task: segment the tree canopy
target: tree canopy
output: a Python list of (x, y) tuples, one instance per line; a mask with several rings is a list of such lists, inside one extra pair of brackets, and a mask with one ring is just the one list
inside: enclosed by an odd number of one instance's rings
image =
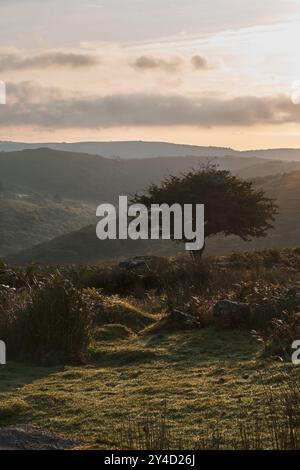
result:
[(149, 208), (153, 204), (161, 204), (165, 203), (169, 205), (176, 204), (205, 204), (205, 239), (217, 234), (230, 235), (235, 235), (246, 241), (256, 237), (264, 237), (270, 229), (277, 213), (277, 207), (272, 199), (268, 198), (263, 191), (255, 188), (252, 181), (242, 180), (225, 170), (220, 170), (213, 166), (209, 166), (195, 171), (190, 171), (179, 176), (170, 176), (166, 178), (159, 184), (152, 184), (144, 194), (136, 194), (132, 202), (143, 204)]

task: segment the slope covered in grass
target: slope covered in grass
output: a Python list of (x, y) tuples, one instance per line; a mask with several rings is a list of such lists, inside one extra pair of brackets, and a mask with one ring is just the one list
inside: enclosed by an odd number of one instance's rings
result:
[[(167, 241), (150, 241), (113, 240), (99, 241), (96, 237), (94, 224), (83, 229), (32, 248), (8, 258), (8, 262), (23, 264), (34, 261), (44, 264), (93, 263), (103, 260), (116, 259), (147, 254), (169, 256), (184, 251), (183, 245)], [(270, 230), (265, 238), (254, 239), (250, 242), (246, 242), (236, 237), (230, 237), (217, 236), (207, 240), (207, 244), (205, 254), (213, 254), (222, 255), (237, 251), (251, 251), (259, 249), (273, 248), (296, 247), (300, 245), (300, 220), (298, 214), (300, 203), (300, 171), (275, 175), (256, 179), (255, 184), (259, 189), (263, 189), (267, 196), (275, 200), (279, 207), (279, 213), (275, 220), (274, 229)]]
[(262, 377), (266, 379), (267, 384), (279, 386), (285, 379), (286, 373), (297, 376), (296, 368), (277, 362), (265, 362), (257, 357), (261, 347), (247, 334), (238, 332), (217, 332), (212, 329), (207, 329), (144, 339), (133, 337), (110, 341), (106, 339), (97, 343), (94, 358), (87, 366), (81, 367), (42, 368), (11, 363), (0, 370), (0, 424), (29, 423), (72, 438), (78, 438), (83, 446), (101, 448), (118, 448), (126, 443), (132, 422), (146, 421), (148, 416), (159, 418), (166, 406), (169, 425), (186, 439), (190, 445), (203, 432), (215, 428), (226, 435), (228, 444), (233, 446), (238, 432), (237, 423), (241, 420), (250, 425), (255, 416), (266, 414), (266, 399)]
[(58, 236), (78, 229), (93, 221), (95, 209), (90, 205), (70, 200), (61, 200), (57, 197), (42, 197), (38, 195), (29, 194), (7, 193), (2, 193), (0, 196), (0, 257), (11, 253), (15, 253), (42, 242), (50, 240)]

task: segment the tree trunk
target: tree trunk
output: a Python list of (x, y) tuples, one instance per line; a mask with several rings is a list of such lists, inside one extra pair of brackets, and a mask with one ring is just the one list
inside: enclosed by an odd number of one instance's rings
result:
[(190, 251), (190, 255), (194, 263), (196, 263), (200, 261), (202, 257), (202, 255), (206, 247), (206, 243), (204, 241), (204, 244), (201, 250), (196, 250)]

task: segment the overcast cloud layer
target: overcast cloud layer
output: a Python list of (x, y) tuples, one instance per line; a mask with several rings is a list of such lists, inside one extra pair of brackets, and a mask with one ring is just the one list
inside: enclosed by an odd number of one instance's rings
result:
[(144, 94), (114, 95), (99, 97), (74, 97), (64, 98), (63, 93), (55, 89), (44, 89), (37, 87), (32, 83), (24, 83), (16, 85), (8, 85), (8, 93), (11, 104), (6, 106), (6, 113), (0, 115), (0, 124), (11, 126), (18, 125), (37, 125), (47, 127), (74, 128), (81, 127), (95, 128), (102, 127), (142, 126), (166, 126), (187, 125), (207, 127), (216, 126), (253, 126), (257, 124), (269, 124), (300, 123), (300, 107), (295, 106), (287, 96), (261, 97), (245, 96), (229, 99), (225, 99), (210, 97), (192, 98), (175, 95)]
[(139, 41), (175, 35), (181, 32), (188, 34), (201, 34), (212, 33), (256, 25), (264, 25), (284, 20), (294, 14), (299, 13), (298, 0), (89, 0), (1, 0), (0, 31), (0, 39), (2, 45), (20, 44), (20, 38), (25, 34), (30, 34), (34, 31), (39, 31), (52, 46), (76, 44), (82, 41), (93, 41), (101, 39), (103, 41)]
[(300, 94), (300, 0), (294, 0), (16, 0), (1, 0), (0, 5), (0, 80), (7, 83), (6, 105), (0, 105), (0, 140), (51, 140), (54, 134), (64, 140), (98, 140), (100, 129), (107, 140), (147, 139), (154, 140), (167, 140), (206, 145), (229, 145), (239, 148), (275, 146), (300, 146), (299, 98)]

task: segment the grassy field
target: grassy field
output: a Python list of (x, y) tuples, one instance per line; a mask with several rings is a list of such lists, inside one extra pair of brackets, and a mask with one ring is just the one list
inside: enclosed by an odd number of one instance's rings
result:
[[(54, 359), (55, 365), (47, 365), (48, 356), (31, 359), (26, 354), (22, 363), (8, 357), (8, 364), (0, 368), (0, 426), (30, 424), (77, 440), (79, 448), (145, 448), (149, 449), (170, 448), (299, 448), (300, 396), (298, 385), (300, 368), (291, 363), (290, 330), (285, 328), (281, 337), (270, 319), (261, 343), (253, 333), (252, 326), (219, 328), (207, 314), (214, 303), (221, 298), (252, 302), (259, 318), (270, 311), (280, 325), (292, 325), (292, 336), (300, 333), (281, 312), (290, 308), (292, 319), (299, 304), (299, 250), (281, 252), (268, 252), (236, 256), (228, 259), (208, 260), (208, 266), (191, 267), (190, 261), (159, 260), (159, 267), (154, 268), (143, 277), (144, 287), (150, 283), (154, 291), (141, 293), (140, 283), (135, 297), (126, 295), (126, 289), (134, 293), (132, 283), (137, 280), (141, 281), (141, 272), (131, 273), (116, 267), (96, 267), (77, 270), (61, 273), (62, 278), (69, 277), (78, 286), (67, 291), (67, 309), (71, 298), (76, 303), (81, 296), (89, 301), (89, 314), (92, 319), (91, 334), (85, 359), (80, 365), (67, 365), (68, 361)], [(11, 307), (7, 298), (3, 304), (6, 312), (11, 308), (14, 319), (18, 311), (32, 321), (41, 315), (50, 303), (62, 305), (64, 297), (52, 285), (50, 290), (46, 287), (36, 287), (38, 293), (32, 297), (32, 291), (11, 292)], [(200, 328), (153, 328), (174, 306), (194, 314), (200, 322)], [(48, 268), (41, 270), (35, 266), (37, 277), (53, 276)], [(278, 337), (280, 346), (283, 338), (287, 339), (288, 349), (278, 353)], [(55, 321), (51, 307), (43, 321)], [(27, 269), (27, 279), (37, 279)], [(33, 335), (37, 330), (25, 330), (24, 334)], [(24, 300), (24, 295), (29, 297), (29, 311)], [(19, 311), (14, 310), (20, 296)], [(62, 306), (61, 316), (69, 312)], [(121, 287), (125, 292), (115, 294)], [(177, 287), (166, 291), (166, 286)], [(270, 339), (272, 348), (268, 350)], [(195, 283), (202, 277), (200, 284)]]
[[(150, 419), (159, 423), (161, 414), (165, 415), (175, 437), (192, 445), (202, 434), (214, 429), (226, 435), (226, 441), (233, 446), (238, 437), (240, 420), (247, 425), (254, 417), (265, 413), (266, 405), (265, 383), (277, 386), (285, 381), (287, 372), (294, 379), (299, 373), (297, 367), (272, 360), (264, 360), (259, 357), (260, 346), (248, 333), (216, 331), (212, 327), (204, 330), (144, 338), (134, 337), (128, 339), (97, 342), (95, 346), (95, 359), (87, 365), (79, 367), (69, 367), (41, 368), (12, 363), (0, 369), (1, 423), (11, 424), (30, 423), (70, 437), (78, 438), (82, 446), (101, 448), (126, 446), (133, 424), (146, 422)], [(140, 440), (133, 435), (137, 446)]]

